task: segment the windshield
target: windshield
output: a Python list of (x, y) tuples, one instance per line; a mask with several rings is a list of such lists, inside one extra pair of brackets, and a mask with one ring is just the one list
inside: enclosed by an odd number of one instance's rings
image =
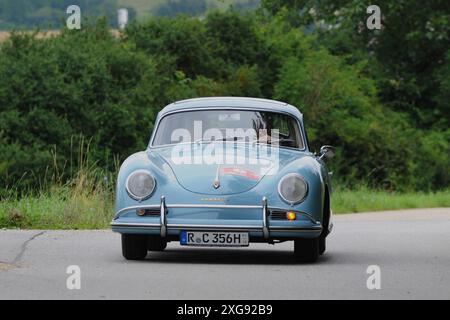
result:
[(286, 147), (303, 149), (304, 145), (296, 119), (288, 115), (274, 112), (239, 110), (202, 110), (197, 111), (187, 111), (170, 114), (162, 118), (155, 134), (153, 142), (153, 146), (165, 145), (179, 143), (221, 141), (231, 141), (253, 143), (261, 143)]

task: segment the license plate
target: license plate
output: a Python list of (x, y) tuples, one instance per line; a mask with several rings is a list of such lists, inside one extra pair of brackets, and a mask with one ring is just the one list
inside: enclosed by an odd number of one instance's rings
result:
[(229, 247), (238, 246), (249, 246), (249, 238), (248, 233), (236, 232), (230, 232), (192, 231), (182, 231), (180, 235), (180, 245), (199, 246), (225, 246)]

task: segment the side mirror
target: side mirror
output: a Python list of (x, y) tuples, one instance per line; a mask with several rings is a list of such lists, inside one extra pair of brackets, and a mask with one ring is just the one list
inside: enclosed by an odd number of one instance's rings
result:
[(320, 148), (319, 157), (319, 159), (328, 158), (328, 159), (333, 157), (335, 154), (335, 149), (333, 146), (327, 145), (325, 145)]

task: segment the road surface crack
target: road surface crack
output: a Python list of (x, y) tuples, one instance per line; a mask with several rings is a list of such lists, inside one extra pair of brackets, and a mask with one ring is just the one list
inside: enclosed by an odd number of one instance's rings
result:
[(46, 231), (42, 231), (32, 236), (27, 240), (23, 243), (18, 254), (17, 255), (14, 259), (12, 263), (13, 265), (19, 262), (22, 258), (22, 257), (26, 250), (29, 243), (38, 237), (44, 234), (45, 232)]

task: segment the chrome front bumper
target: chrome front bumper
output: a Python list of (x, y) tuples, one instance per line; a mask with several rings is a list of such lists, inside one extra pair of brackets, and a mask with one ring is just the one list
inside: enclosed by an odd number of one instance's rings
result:
[[(280, 210), (285, 211), (286, 209), (275, 207), (269, 207), (266, 196), (262, 198), (261, 205), (225, 205), (203, 204), (167, 204), (164, 196), (161, 197), (160, 205), (148, 205), (132, 206), (124, 208), (118, 211), (111, 223), (111, 227), (116, 231), (119, 229), (135, 229), (158, 230), (159, 235), (164, 238), (168, 235), (168, 230), (174, 231), (189, 230), (228, 231), (257, 231), (262, 232), (263, 238), (267, 240), (271, 237), (271, 232), (284, 233), (298, 232), (307, 233), (320, 234), (322, 230), (322, 226), (320, 222), (315, 220), (312, 216), (302, 212), (302, 214), (309, 219), (310, 223), (308, 227), (284, 226), (269, 225), (269, 212), (272, 210)], [(261, 209), (261, 225), (216, 224), (191, 224), (167, 223), (167, 211), (172, 208), (181, 208), (218, 209)], [(160, 212), (159, 219), (159, 223), (131, 222), (124, 222), (118, 221), (122, 214), (129, 211), (139, 209), (158, 209)]]

